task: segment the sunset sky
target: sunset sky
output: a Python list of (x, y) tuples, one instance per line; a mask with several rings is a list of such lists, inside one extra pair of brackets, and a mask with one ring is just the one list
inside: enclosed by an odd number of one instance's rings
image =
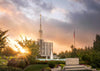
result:
[(43, 35), (43, 39), (46, 41), (53, 42), (54, 45), (53, 50), (54, 48), (54, 52), (58, 53), (62, 51), (70, 50), (70, 47), (73, 43), (73, 33), (75, 28), (76, 38), (76, 48), (83, 48), (86, 46), (92, 46), (94, 39), (95, 41), (95, 36), (96, 34), (100, 34), (100, 0), (0, 0), (0, 29), (5, 30), (9, 30), (8, 35), (9, 38), (15, 40), (20, 38), (20, 35), (25, 36), (31, 39), (36, 40), (39, 38), (39, 25), (40, 19), (39, 21), (40, 15), (41, 13), (42, 15), (42, 23)]

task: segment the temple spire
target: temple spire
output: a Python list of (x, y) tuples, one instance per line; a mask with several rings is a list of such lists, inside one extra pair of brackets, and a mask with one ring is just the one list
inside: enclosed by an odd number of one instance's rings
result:
[(42, 39), (42, 35), (43, 33), (42, 29), (41, 18), (41, 13), (40, 15), (40, 27), (39, 34), (39, 38)]

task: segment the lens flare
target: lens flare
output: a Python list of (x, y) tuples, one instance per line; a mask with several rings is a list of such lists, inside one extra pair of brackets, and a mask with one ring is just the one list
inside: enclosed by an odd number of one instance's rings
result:
[(29, 53), (28, 50), (29, 49), (25, 49), (21, 47), (18, 43), (18, 42), (15, 41), (9, 38), (9, 46), (14, 50), (17, 52), (25, 53)]

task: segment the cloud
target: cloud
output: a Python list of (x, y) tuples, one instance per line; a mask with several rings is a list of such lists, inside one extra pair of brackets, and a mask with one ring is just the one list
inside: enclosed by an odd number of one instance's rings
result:
[(15, 7), (28, 7), (29, 6), (28, 1), (29, 0), (19, 0), (21, 1), (17, 0), (13, 0), (9, 1), (11, 2), (15, 5), (17, 6)]
[(89, 10), (92, 11), (100, 11), (100, 1), (98, 0), (73, 0), (82, 4), (86, 7), (89, 12)]
[[(55, 8), (56, 4), (52, 6), (52, 3), (48, 3), (51, 1), (47, 0), (48, 1), (42, 0), (19, 0), (21, 1), (15, 0), (0, 0), (0, 28), (8, 29), (9, 31), (9, 36), (12, 38), (16, 38), (21, 35), (25, 35), (34, 39), (38, 39), (39, 21), (39, 15), (41, 12), (43, 16), (42, 16), (43, 34), (43, 38), (47, 41), (53, 41), (54, 43), (54, 51), (57, 51), (57, 48), (59, 52), (66, 49), (67, 50), (69, 50), (71, 45), (73, 44), (73, 35), (74, 27), (76, 30), (76, 44), (77, 48), (81, 47), (82, 48), (85, 46), (91, 46), (93, 42), (94, 38), (95, 40), (95, 35), (96, 33), (100, 33), (99, 30), (100, 30), (99, 26), (100, 27), (99, 21), (100, 19), (100, 5), (99, 0), (80, 0), (74, 1), (68, 4), (65, 5), (67, 5), (66, 8), (56, 7)], [(71, 3), (75, 5), (70, 5)], [(70, 20), (70, 22), (67, 21)], [(63, 22), (66, 21), (68, 22)], [(79, 3), (76, 3), (77, 2)], [(81, 8), (83, 9), (80, 9)], [(53, 14), (55, 15), (52, 15)]]
[[(100, 4), (95, 1), (95, 0), (82, 0), (83, 2), (82, 3), (84, 2), (84, 4), (85, 4), (86, 8), (89, 10), (85, 11), (83, 13), (73, 13), (71, 14), (71, 18), (74, 24), (75, 23), (81, 26), (83, 26), (84, 28), (86, 27), (87, 29), (95, 30), (95, 31), (99, 29), (100, 24), (99, 24), (100, 12), (99, 11), (100, 11)], [(93, 12), (93, 11), (95, 11)], [(85, 27), (84, 26), (85, 26)], [(87, 27), (86, 26), (87, 26)], [(89, 27), (89, 28), (88, 28)]]
[[(70, 13), (66, 10), (61, 8), (53, 8), (51, 11), (50, 16), (53, 20), (54, 19), (64, 22), (69, 22), (68, 18), (65, 16)], [(66, 20), (66, 18), (67, 18), (67, 19)]]
[(44, 1), (46, 0), (32, 0), (33, 3), (35, 3), (35, 5), (39, 6), (39, 7), (43, 9), (41, 10), (44, 10), (49, 11), (53, 9), (53, 6), (51, 1), (50, 0)]
[[(16, 6), (20, 11), (21, 6), (23, 8), (33, 8), (34, 6), (46, 11), (48, 11), (52, 10), (53, 6), (52, 7), (52, 2), (51, 4), (49, 0), (46, 1), (42, 0), (19, 0), (21, 1), (17, 0), (11, 0), (10, 2), (15, 5), (16, 5)], [(49, 1), (49, 2), (48, 3), (48, 1)]]
[(99, 7), (100, 8), (99, 4), (100, 5), (99, 3), (93, 0), (83, 0), (79, 3), (82, 4), (84, 4), (84, 8), (88, 9), (87, 10), (83, 10), (83, 12), (73, 12), (69, 13), (69, 16), (71, 21), (70, 23), (72, 24), (67, 24), (63, 22), (57, 20), (53, 20), (49, 21), (48, 27), (53, 29), (48, 29), (47, 27), (46, 31), (48, 31), (52, 33), (48, 33), (46, 40), (48, 38), (53, 40), (53, 39), (60, 44), (65, 45), (66, 43), (66, 47), (68, 46), (69, 48), (72, 43), (73, 45), (73, 32), (75, 27), (76, 31), (76, 43), (77, 47), (85, 48), (83, 47), (86, 46), (92, 46), (93, 42), (94, 39), (95, 41), (95, 36), (96, 34), (100, 34), (99, 30), (100, 30), (99, 26), (100, 27), (99, 21), (100, 23), (100, 14), (99, 9), (100, 11)]
[(94, 0), (81, 0), (80, 4), (81, 2), (81, 4), (85, 4), (84, 5), (87, 10), (85, 11), (82, 12), (84, 13), (79, 13), (75, 12), (74, 14), (74, 12), (70, 14), (71, 22), (73, 25), (73, 27), (74, 25), (77, 30), (78, 28), (78, 33), (79, 33), (77, 38), (77, 42), (82, 44), (83, 46), (83, 44), (86, 45), (92, 45), (93, 43), (94, 38), (95, 40), (95, 35), (98, 34), (100, 34), (99, 30), (100, 28), (99, 29), (100, 25), (99, 23), (100, 21), (100, 3), (99, 3)]

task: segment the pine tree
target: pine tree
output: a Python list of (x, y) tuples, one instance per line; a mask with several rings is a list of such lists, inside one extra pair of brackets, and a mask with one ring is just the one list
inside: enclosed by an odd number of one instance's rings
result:
[(94, 47), (93, 45), (94, 50), (100, 51), (100, 35), (96, 35), (96, 40), (94, 42)]
[(7, 37), (6, 34), (8, 31), (9, 30), (4, 31), (0, 30), (0, 55), (1, 53), (2, 48), (6, 48), (5, 47), (7, 44), (7, 40), (6, 42)]

